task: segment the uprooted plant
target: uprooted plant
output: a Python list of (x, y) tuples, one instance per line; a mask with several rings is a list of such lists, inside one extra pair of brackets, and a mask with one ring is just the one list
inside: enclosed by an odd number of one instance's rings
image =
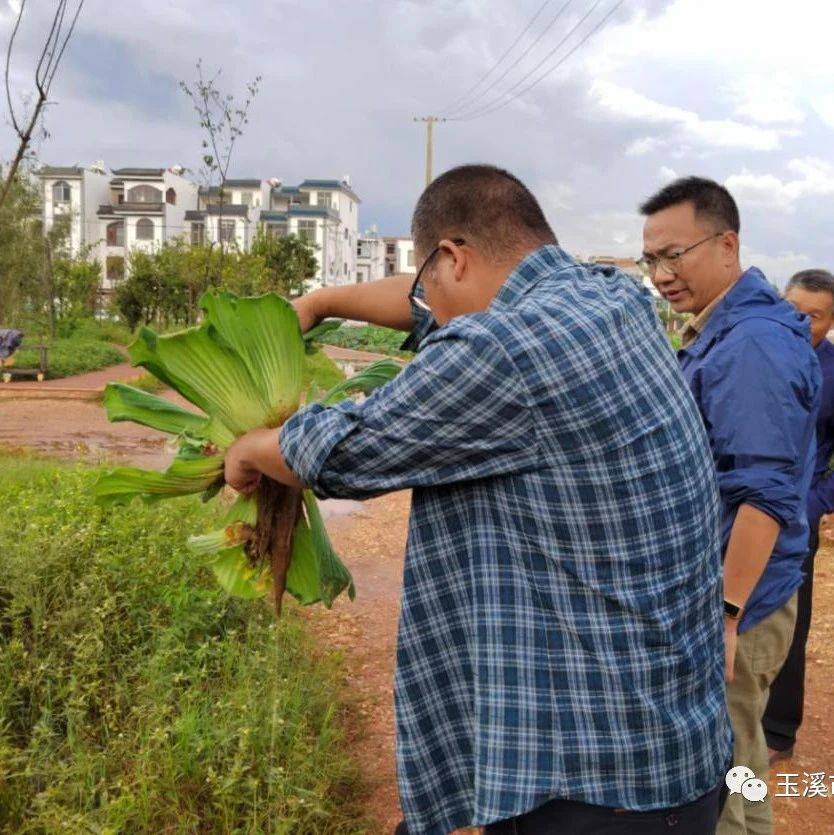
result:
[[(203, 412), (192, 412), (154, 394), (120, 383), (107, 385), (103, 401), (110, 421), (133, 421), (173, 435), (178, 451), (165, 472), (122, 467), (103, 473), (96, 485), (96, 498), (100, 504), (122, 504), (140, 496), (146, 503), (199, 492), (206, 502), (218, 496), (224, 484), (223, 471), (224, 452), (238, 436), (258, 427), (278, 428), (301, 406), (305, 347), (315, 332), (302, 337), (296, 312), (286, 300), (274, 294), (240, 299), (229, 293), (208, 293), (199, 301), (205, 319), (199, 326), (163, 337), (144, 327), (128, 350), (134, 365), (140, 365)], [(188, 539), (194, 553), (212, 556), (211, 565), (221, 585), (231, 594), (252, 599), (272, 592), (278, 615), (285, 590), (303, 604), (322, 602), (328, 607), (345, 588), (352, 600), (355, 592), (350, 574), (333, 549), (312, 491), (290, 488), (264, 477), (252, 496), (238, 495), (226, 510), (220, 529)], [(391, 360), (381, 360), (322, 395), (311, 390), (306, 397), (330, 405), (355, 393), (366, 394), (395, 377), (400, 365)], [(323, 331), (334, 326), (324, 322)]]

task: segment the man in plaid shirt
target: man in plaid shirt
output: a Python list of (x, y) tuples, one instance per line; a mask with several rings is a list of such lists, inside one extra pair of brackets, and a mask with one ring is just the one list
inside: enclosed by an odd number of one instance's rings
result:
[(321, 290), (297, 305), (305, 329), (324, 315), (342, 315), (407, 329), (413, 312), (419, 353), (397, 378), (362, 402), (304, 408), (279, 430), (259, 430), (237, 441), (226, 458), (226, 481), (247, 491), (264, 475), (313, 489), (318, 496), (361, 499), (404, 488), (413, 488), (399, 633), (395, 694), (400, 795), (408, 833), (447, 833), (459, 827), (485, 825), (488, 833), (712, 833), (718, 816), (719, 787), (730, 764), (732, 741), (725, 701), (718, 496), (711, 455), (699, 414), (657, 320), (652, 300), (631, 278), (611, 268), (581, 265), (560, 248), (534, 197), (514, 176), (489, 166), (463, 166), (438, 177), (421, 196), (412, 221), (415, 250), (424, 265), (409, 291), (410, 279), (400, 276), (371, 284)]

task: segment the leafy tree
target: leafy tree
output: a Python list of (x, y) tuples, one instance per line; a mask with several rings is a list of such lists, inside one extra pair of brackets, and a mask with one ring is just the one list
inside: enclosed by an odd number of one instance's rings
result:
[(268, 284), (262, 292), (274, 291), (288, 298), (301, 296), (307, 288), (307, 283), (316, 275), (317, 265), (313, 246), (307, 240), (294, 235), (283, 237), (272, 236), (261, 229), (257, 233), (251, 248), (252, 253), (262, 257), (266, 266)]

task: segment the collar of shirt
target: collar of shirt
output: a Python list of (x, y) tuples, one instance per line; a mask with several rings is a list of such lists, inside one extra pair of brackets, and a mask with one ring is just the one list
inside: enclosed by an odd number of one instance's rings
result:
[(577, 261), (557, 245), (544, 245), (531, 252), (515, 267), (499, 290), (490, 305), (489, 311), (497, 311), (513, 307), (542, 280), (560, 269), (577, 267)]
[(712, 315), (720, 304), (735, 285), (735, 281), (727, 287), (727, 288), (699, 313), (687, 322), (684, 326), (681, 333), (683, 347), (687, 347), (694, 342), (703, 331)]

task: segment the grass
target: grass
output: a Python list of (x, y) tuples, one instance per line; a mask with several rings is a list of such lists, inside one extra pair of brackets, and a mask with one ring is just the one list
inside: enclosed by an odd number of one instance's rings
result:
[(336, 660), (316, 649), (290, 605), (277, 625), (267, 604), (236, 601), (221, 593), (209, 571), (184, 549), (184, 531), (198, 528), (209, 511), (196, 500), (109, 510), (94, 507), (90, 494), (96, 470), (7, 455), (0, 458), (4, 476), (0, 490), (0, 758), (0, 831), (17, 833), (72, 832), (124, 833), (356, 833), (365, 831), (357, 806), (357, 773), (346, 752), (344, 711), (339, 705), (342, 673)]
[(362, 350), (405, 358), (413, 358), (413, 353), (400, 350), (400, 346), (406, 337), (403, 332), (393, 329), (371, 325), (357, 327), (344, 325), (338, 329), (324, 334), (318, 341), (324, 343), (357, 350)]
[[(47, 379), (57, 379), (96, 370), (124, 362), (124, 354), (114, 346), (127, 344), (131, 338), (130, 331), (123, 325), (111, 322), (82, 319), (60, 323), (56, 337), (44, 340), (48, 348), (47, 360), (49, 368)], [(15, 354), (15, 366), (21, 368), (37, 368), (39, 364), (39, 354), (38, 347), (41, 343), (41, 336), (37, 328), (24, 328), (26, 335), (21, 347)]]

